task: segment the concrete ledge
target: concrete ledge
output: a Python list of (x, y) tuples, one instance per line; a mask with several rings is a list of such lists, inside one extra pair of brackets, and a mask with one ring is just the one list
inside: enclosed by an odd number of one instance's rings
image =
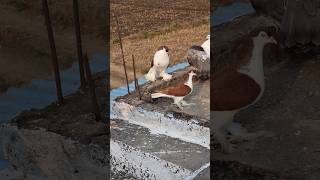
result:
[(136, 107), (123, 102), (114, 102), (112, 105), (112, 110), (111, 119), (122, 119), (134, 124), (144, 127), (148, 128), (152, 133), (163, 134), (171, 137), (180, 139), (184, 141), (200, 145), (209, 149), (210, 145), (210, 131), (209, 127), (204, 127), (199, 124), (199, 120), (191, 118), (187, 121), (184, 119), (180, 119), (176, 117), (171, 113), (165, 114), (160, 112), (154, 111), (149, 111), (144, 109), (140, 107)]
[(150, 133), (149, 129), (136, 125), (130, 123), (124, 120), (115, 119), (111, 121), (111, 138), (116, 141), (120, 141), (122, 143), (137, 149), (146, 153), (149, 153), (161, 159), (175, 164), (182, 167), (190, 170), (195, 171), (200, 168), (204, 164), (209, 162), (210, 156), (210, 150), (202, 146), (196, 144), (190, 143), (174, 138), (164, 135)]
[(151, 179), (158, 180), (183, 179), (188, 176), (192, 174), (191, 171), (166, 161), (160, 159), (148, 153), (142, 152), (141, 151), (117, 141), (111, 140), (109, 145), (112, 147), (110, 151), (112, 157), (111, 160), (112, 172), (124, 172), (127, 174), (131, 174), (138, 179)]

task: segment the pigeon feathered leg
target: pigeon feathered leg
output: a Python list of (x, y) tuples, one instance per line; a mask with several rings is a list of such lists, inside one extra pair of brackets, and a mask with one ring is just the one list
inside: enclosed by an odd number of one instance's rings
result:
[(232, 122), (227, 125), (226, 129), (231, 135), (228, 136), (229, 141), (236, 142), (246, 141), (250, 141), (260, 137), (273, 137), (274, 135), (274, 133), (267, 131), (263, 131), (251, 132), (253, 133), (248, 132), (246, 128), (243, 127), (240, 123)]
[(195, 105), (195, 103), (188, 103), (184, 100), (181, 100), (181, 105), (184, 106), (188, 106)]
[(181, 102), (183, 98), (184, 97), (175, 97), (174, 99), (174, 103), (173, 104), (177, 105), (179, 109), (183, 110), (183, 106), (182, 106)]
[(222, 150), (227, 153), (232, 153), (234, 150), (236, 146), (236, 145), (227, 140), (226, 136), (227, 132), (225, 128), (226, 128), (227, 125), (233, 121), (233, 118), (237, 111), (211, 111), (213, 119), (212, 123), (211, 124), (211, 128), (213, 131), (213, 136), (218, 142), (221, 146)]
[(156, 81), (156, 71), (153, 66), (152, 69), (151, 67), (149, 71), (145, 76), (145, 78), (150, 81)]
[(172, 75), (166, 73), (164, 69), (162, 72), (160, 72), (159, 76), (163, 78), (163, 80), (168, 81), (172, 79)]

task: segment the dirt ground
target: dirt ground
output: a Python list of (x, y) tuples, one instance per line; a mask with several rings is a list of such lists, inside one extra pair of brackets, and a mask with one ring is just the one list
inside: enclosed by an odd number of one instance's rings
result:
[[(2, 0), (0, 3), (0, 13), (2, 18), (0, 18), (0, 91), (4, 91), (9, 87), (16, 87), (29, 82), (33, 79), (44, 78), (48, 77), (52, 73), (51, 66), (50, 52), (47, 34), (41, 10), (41, 1), (35, 0), (22, 1), (18, 0)], [(58, 56), (59, 63), (62, 69), (70, 67), (77, 58), (72, 13), (72, 1), (57, 0), (53, 1), (49, 0), (49, 6), (52, 19)], [(103, 2), (95, 0), (89, 2), (84, 0), (80, 0), (81, 24), (83, 39), (83, 49), (90, 54), (106, 51), (106, 25), (105, 8)], [(95, 11), (91, 11), (94, 7)]]
[[(171, 65), (181, 62), (188, 48), (195, 44), (199, 45), (203, 43), (206, 37), (210, 32), (209, 18), (210, 10), (210, 1), (206, 0), (201, 0), (196, 2), (192, 0), (165, 1), (151, 0), (133, 0), (127, 1), (121, 0), (119, 1), (111, 0), (111, 13), (117, 15), (119, 19), (123, 40), (125, 59), (129, 67), (129, 76), (132, 81), (132, 54), (134, 54), (136, 62), (136, 67), (138, 71), (138, 77), (149, 71), (150, 63), (157, 48), (162, 45), (167, 45), (171, 50), (170, 54), (171, 58)], [(114, 18), (111, 19), (111, 69), (111, 89), (119, 86), (125, 84), (121, 53), (119, 45), (119, 40), (116, 29), (117, 29)]]
[[(172, 65), (182, 60), (187, 48), (194, 44), (201, 44), (209, 32), (209, 12), (210, 6), (208, 0), (201, 0), (196, 3), (191, 0), (167, 1), (150, 1), (133, 0), (129, 1), (111, 1), (111, 13), (116, 12), (119, 17), (122, 30), (123, 40), (126, 60), (128, 65), (128, 72), (131, 81), (132, 73), (132, 69), (131, 54), (135, 54), (136, 64), (138, 68), (138, 77), (146, 72), (155, 50), (161, 45), (165, 44), (171, 47), (171, 59)], [(26, 1), (12, 0), (4, 0), (0, 2), (0, 12), (4, 18), (0, 18), (0, 91), (3, 92), (9, 87), (17, 87), (27, 83), (34, 79), (45, 78), (52, 74), (51, 65), (50, 52), (46, 30), (41, 11), (41, 1), (35, 0)], [(72, 1), (54, 0), (49, 0), (49, 4), (52, 18), (59, 61), (60, 66), (64, 69), (70, 67), (73, 62), (77, 60), (72, 11)], [(95, 0), (91, 1), (79, 0), (80, 5), (82, 34), (84, 51), (88, 51), (89, 54), (105, 52), (108, 44), (106, 34), (106, 21), (105, 5), (104, 1)], [(118, 87), (125, 84), (125, 80), (122, 65), (122, 61), (117, 37), (112, 32), (111, 37), (111, 88)], [(111, 19), (111, 31), (115, 32), (115, 25), (113, 19)]]

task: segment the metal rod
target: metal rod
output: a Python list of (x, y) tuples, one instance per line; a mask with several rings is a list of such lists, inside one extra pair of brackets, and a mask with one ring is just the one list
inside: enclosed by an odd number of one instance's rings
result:
[(45, 19), (45, 23), (47, 28), (49, 43), (50, 45), (52, 62), (54, 75), (56, 86), (56, 92), (58, 101), (58, 105), (63, 105), (64, 100), (63, 97), (61, 83), (59, 66), (57, 56), (57, 52), (56, 50), (54, 36), (51, 22), (49, 9), (47, 0), (42, 0), (43, 11)]
[(91, 75), (91, 71), (89, 63), (89, 59), (87, 53), (86, 53), (83, 60), (85, 69), (87, 82), (89, 87), (89, 90), (91, 98), (93, 109), (94, 112), (96, 117), (96, 121), (101, 121), (101, 116), (98, 102), (95, 90), (95, 87), (94, 82)]
[(137, 90), (136, 76), (135, 67), (134, 55), (132, 53), (132, 64), (133, 62), (132, 66), (133, 68), (134, 80), (135, 90)]
[(141, 99), (141, 95), (139, 86), (138, 81), (136, 77), (136, 71), (135, 64), (134, 55), (132, 54), (133, 69), (134, 73), (134, 78), (135, 86), (135, 90), (138, 91), (139, 97), (140, 101)]
[(116, 15), (114, 15), (116, 22), (117, 26), (117, 30), (119, 39), (120, 45), (122, 56), (124, 70), (126, 79), (128, 94), (130, 94), (129, 84), (127, 72), (126, 67), (125, 59), (123, 50), (123, 46), (121, 36), (120, 27), (118, 19)]
[(80, 88), (83, 92), (84, 91), (86, 83), (85, 80), (84, 70), (83, 63), (83, 55), (82, 48), (81, 31), (80, 24), (79, 11), (79, 7), (78, 0), (73, 0), (73, 8), (74, 18), (74, 22), (76, 37), (77, 51), (79, 67), (80, 79)]

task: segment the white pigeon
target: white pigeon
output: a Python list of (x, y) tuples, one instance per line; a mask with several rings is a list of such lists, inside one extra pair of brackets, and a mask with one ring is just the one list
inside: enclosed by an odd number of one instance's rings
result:
[(180, 109), (183, 109), (183, 105), (184, 106), (192, 105), (192, 103), (187, 103), (182, 99), (192, 93), (193, 89), (192, 77), (196, 75), (192, 70), (189, 74), (188, 79), (185, 83), (181, 83), (177, 85), (172, 87), (168, 87), (156, 92), (156, 93), (151, 94), (152, 99), (156, 98), (165, 97), (171, 98), (175, 101), (174, 102), (173, 104), (177, 105)]
[(207, 39), (201, 46), (204, 50), (209, 58), (210, 60), (210, 35), (207, 35), (207, 38), (205, 39)]
[[(214, 74), (211, 83), (210, 95), (212, 99), (211, 106), (211, 114), (213, 118), (212, 123), (212, 128), (214, 137), (221, 146), (224, 152), (231, 153), (234, 148), (234, 144), (226, 138), (227, 134), (231, 133), (233, 136), (231, 140), (237, 139), (242, 140), (250, 140), (254, 138), (267, 135), (266, 132), (261, 131), (254, 133), (249, 133), (239, 124), (233, 122), (234, 115), (254, 104), (260, 99), (264, 91), (265, 87), (263, 65), (263, 50), (265, 45), (269, 43), (277, 43), (272, 36), (268, 36), (266, 32), (262, 31), (257, 35), (253, 35), (250, 40), (250, 45), (247, 46), (247, 50), (245, 53), (244, 59), (245, 63), (232, 67), (225, 68)], [(240, 57), (240, 53), (244, 53), (243, 51), (239, 52), (234, 52)], [(243, 61), (241, 58), (237, 61)]]
[(154, 81), (159, 77), (161, 77), (166, 81), (170, 80), (172, 77), (172, 75), (166, 73), (165, 70), (166, 70), (168, 66), (170, 61), (169, 54), (168, 55), (169, 50), (167, 46), (160, 46), (154, 55), (154, 57), (152, 61), (151, 62), (151, 67), (149, 71), (145, 76), (146, 79), (150, 81)]

